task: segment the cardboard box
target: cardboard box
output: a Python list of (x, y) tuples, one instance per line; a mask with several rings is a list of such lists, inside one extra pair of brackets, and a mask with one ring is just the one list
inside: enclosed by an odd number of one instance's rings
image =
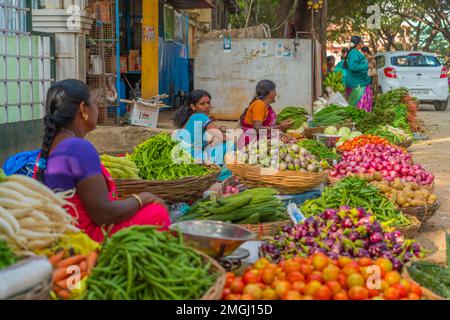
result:
[(139, 56), (140, 58), (140, 54), (139, 50), (131, 50), (129, 51), (128, 60), (128, 70), (131, 71), (137, 71), (141, 70), (140, 61)]
[[(121, 56), (120, 59), (120, 73), (126, 73), (128, 70), (128, 60), (127, 56)], [(113, 70), (114, 68), (114, 74), (116, 71), (116, 57), (113, 57), (113, 61), (114, 65)]]
[(146, 104), (144, 103), (135, 101), (133, 104), (128, 104), (127, 109), (127, 116), (128, 120), (131, 125), (155, 128), (157, 127), (158, 120), (159, 114), (159, 106)]

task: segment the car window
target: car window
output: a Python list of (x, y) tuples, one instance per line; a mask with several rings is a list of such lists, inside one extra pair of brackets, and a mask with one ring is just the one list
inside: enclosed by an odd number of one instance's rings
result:
[(432, 56), (424, 55), (407, 55), (403, 56), (399, 56), (393, 57), (391, 59), (391, 64), (398, 67), (437, 67), (441, 65), (439, 61), (436, 57)]
[(382, 68), (385, 66), (385, 57), (383, 56), (380, 56), (376, 57), (376, 59), (377, 69)]

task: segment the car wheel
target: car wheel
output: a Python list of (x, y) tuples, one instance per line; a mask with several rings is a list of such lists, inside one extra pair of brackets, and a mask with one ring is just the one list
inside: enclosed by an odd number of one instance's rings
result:
[(436, 111), (444, 111), (446, 110), (448, 105), (448, 101), (435, 101), (434, 104)]

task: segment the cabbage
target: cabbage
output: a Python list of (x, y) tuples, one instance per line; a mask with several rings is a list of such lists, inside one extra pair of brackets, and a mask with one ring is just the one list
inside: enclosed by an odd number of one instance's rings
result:
[(339, 129), (338, 134), (339, 135), (343, 136), (347, 136), (351, 134), (351, 130), (347, 127), (343, 127)]
[(349, 136), (349, 140), (350, 140), (362, 135), (362, 133), (357, 131), (353, 132), (351, 132)]
[(331, 135), (336, 135), (338, 131), (336, 127), (332, 126), (330, 126), (326, 128), (324, 132), (324, 134)]

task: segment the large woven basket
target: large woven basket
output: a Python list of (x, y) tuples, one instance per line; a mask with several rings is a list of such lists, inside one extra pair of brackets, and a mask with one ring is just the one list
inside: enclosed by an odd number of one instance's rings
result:
[(196, 250), (196, 251), (201, 257), (206, 264), (210, 263), (210, 273), (217, 273), (218, 277), (216, 283), (202, 296), (200, 300), (221, 300), (223, 292), (225, 286), (226, 276), (226, 272), (224, 268), (215, 260), (205, 254), (201, 252)]
[(438, 210), (442, 204), (438, 201), (431, 205), (418, 207), (402, 208), (401, 209), (403, 213), (408, 215), (417, 217), (419, 221), (423, 224), (429, 220)]
[(313, 189), (322, 183), (326, 182), (328, 174), (326, 171), (320, 173), (308, 172), (286, 171), (267, 169), (245, 164), (227, 164), (228, 169), (245, 185), (250, 188), (265, 187), (276, 189), (280, 194), (284, 195), (302, 193)]
[(120, 198), (124, 198), (136, 193), (145, 192), (149, 192), (161, 198), (169, 204), (183, 202), (189, 202), (201, 198), (204, 192), (210, 188), (213, 184), (217, 182), (220, 171), (218, 167), (211, 167), (214, 172), (203, 176), (195, 177), (190, 177), (174, 180), (160, 180), (124, 179), (115, 179), (117, 190)]
[(273, 222), (257, 224), (246, 224), (238, 225), (258, 235), (258, 240), (262, 240), (268, 238), (274, 237), (283, 226), (290, 223), (292, 221), (286, 220), (283, 221)]
[(411, 220), (411, 224), (407, 226), (402, 226), (397, 228), (398, 231), (400, 231), (404, 238), (408, 239), (412, 239), (413, 238), (417, 235), (419, 231), (421, 226), (421, 222), (414, 216), (406, 216)]
[(432, 291), (424, 287), (419, 284), (414, 280), (412, 278), (409, 274), (405, 265), (403, 268), (402, 277), (414, 284), (420, 286), (422, 290), (422, 299), (427, 300), (446, 300), (446, 299), (436, 294)]

